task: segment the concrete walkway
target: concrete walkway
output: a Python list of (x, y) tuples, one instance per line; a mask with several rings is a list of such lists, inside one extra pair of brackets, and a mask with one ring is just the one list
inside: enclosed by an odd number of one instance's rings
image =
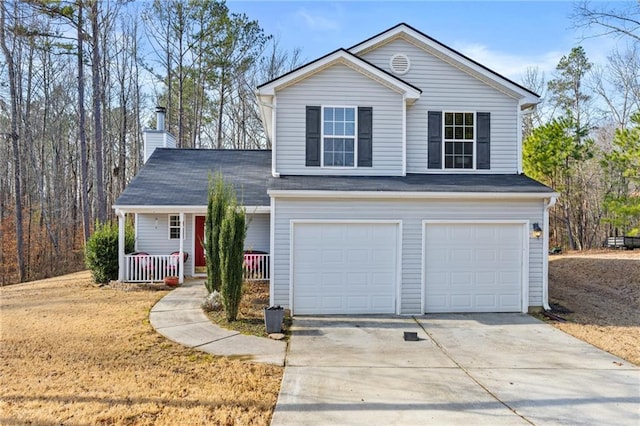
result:
[(177, 343), (211, 354), (249, 361), (284, 366), (287, 342), (240, 334), (239, 332), (225, 329), (211, 323), (200, 307), (201, 302), (206, 295), (206, 290), (202, 280), (193, 280), (186, 283), (170, 292), (153, 306), (150, 313), (150, 322), (157, 332)]
[[(283, 382), (271, 425), (363, 425), (374, 424), (397, 425), (451, 424), (470, 425), (640, 425), (640, 368), (579, 340), (527, 315), (517, 314), (469, 314), (465, 315), (430, 315), (419, 317), (298, 317), (294, 320)], [(403, 341), (404, 332), (416, 332), (420, 341)]]

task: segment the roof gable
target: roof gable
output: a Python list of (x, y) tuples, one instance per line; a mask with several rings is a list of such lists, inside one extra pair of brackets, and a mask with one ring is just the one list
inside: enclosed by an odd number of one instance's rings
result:
[(378, 48), (399, 38), (409, 42), (479, 80), (519, 100), (523, 108), (537, 104), (539, 100), (539, 95), (479, 63), (429, 36), (404, 23), (401, 23), (347, 49), (355, 55), (362, 55)]
[(403, 94), (408, 103), (412, 103), (420, 97), (421, 90), (397, 77), (344, 49), (339, 49), (333, 52), (257, 87), (259, 96), (271, 96), (275, 95), (275, 91), (285, 88), (309, 77), (319, 72), (336, 64), (342, 64), (395, 91)]

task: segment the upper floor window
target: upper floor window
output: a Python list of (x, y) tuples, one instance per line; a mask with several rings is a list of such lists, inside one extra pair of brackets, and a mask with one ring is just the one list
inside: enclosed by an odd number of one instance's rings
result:
[(449, 169), (474, 169), (474, 164), (475, 136), (476, 136), (475, 125), (475, 114), (467, 112), (444, 112), (444, 168)]
[(373, 108), (369, 106), (350, 107), (328, 106), (305, 106), (305, 166), (310, 167), (337, 167), (346, 168), (373, 167)]
[(323, 117), (322, 120), (323, 165), (327, 167), (354, 167), (355, 163), (356, 129), (356, 107), (323, 107), (322, 112)]
[(180, 215), (175, 215), (171, 214), (173, 215), (169, 215), (168, 221), (169, 227), (168, 225), (169, 233), (169, 239), (180, 239), (181, 232), (181, 228)]
[(491, 166), (491, 112), (454, 112), (428, 111), (428, 134), (427, 169), (464, 170), (489, 170)]

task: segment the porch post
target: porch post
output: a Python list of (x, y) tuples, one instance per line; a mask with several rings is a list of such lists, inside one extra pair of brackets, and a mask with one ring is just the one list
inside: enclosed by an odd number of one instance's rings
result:
[(179, 282), (181, 285), (184, 281), (184, 252), (183, 254), (184, 246), (184, 230), (185, 226), (184, 219), (184, 214), (182, 211), (180, 214), (180, 228), (179, 251), (179, 262), (178, 266), (179, 270), (178, 277), (179, 275)]
[(125, 279), (125, 222), (126, 214), (120, 210), (116, 210), (116, 214), (118, 217), (119, 232), (118, 235), (118, 279), (122, 283)]

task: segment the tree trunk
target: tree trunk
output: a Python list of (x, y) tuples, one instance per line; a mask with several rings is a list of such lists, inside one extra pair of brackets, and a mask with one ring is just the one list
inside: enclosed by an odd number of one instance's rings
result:
[(87, 144), (85, 126), (86, 117), (84, 104), (85, 100), (84, 74), (83, 45), (84, 32), (83, 29), (83, 1), (79, 0), (78, 5), (77, 47), (78, 73), (78, 93), (79, 135), (81, 162), (81, 194), (84, 241), (86, 242), (90, 235), (90, 213), (89, 206), (88, 167)]
[(94, 131), (94, 141), (95, 145), (94, 150), (95, 165), (96, 187), (95, 199), (97, 207), (96, 218), (101, 224), (106, 221), (106, 212), (104, 184), (103, 175), (104, 171), (103, 158), (103, 139), (101, 109), (101, 105), (102, 85), (100, 79), (100, 65), (99, 22), (98, 23), (99, 12), (98, 8), (99, 4), (99, 0), (93, 0), (91, 5), (92, 47), (92, 79)]
[(7, 70), (9, 78), (11, 126), (10, 127), (10, 135), (14, 166), (15, 206), (16, 251), (16, 258), (18, 266), (18, 276), (19, 282), (23, 282), (26, 277), (23, 240), (22, 193), (21, 182), (21, 166), (19, 150), (18, 119), (18, 113), (17, 109), (18, 95), (16, 87), (16, 80), (17, 78), (15, 65), (13, 61), (12, 53), (9, 49), (6, 43), (6, 18), (4, 4), (0, 8), (0, 44), (5, 57)]

